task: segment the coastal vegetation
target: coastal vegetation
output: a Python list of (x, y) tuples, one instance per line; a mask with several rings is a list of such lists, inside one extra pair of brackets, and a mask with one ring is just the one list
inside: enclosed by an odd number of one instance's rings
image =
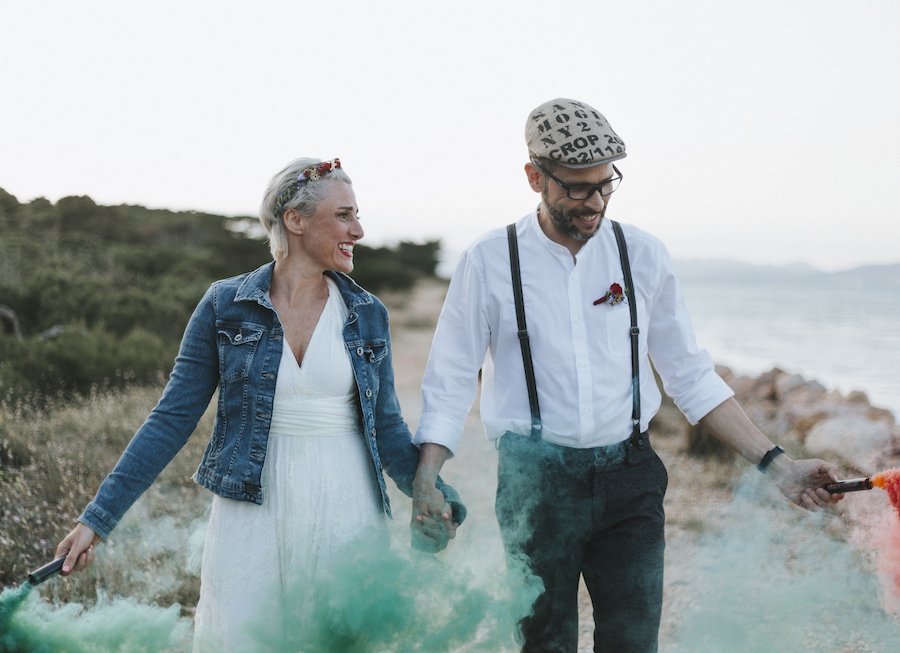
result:
[[(170, 370), (184, 328), (194, 307), (212, 281), (250, 271), (271, 260), (265, 241), (246, 235), (253, 218), (148, 209), (140, 206), (99, 206), (88, 197), (66, 197), (53, 204), (41, 197), (25, 204), (0, 188), (0, 315), (3, 327), (0, 339), (0, 398), (8, 404), (23, 400), (29, 403), (89, 394), (94, 389), (160, 382)], [(434, 276), (441, 244), (435, 241), (422, 244), (402, 242), (395, 247), (356, 246), (354, 279), (372, 292), (410, 289), (417, 278)]]

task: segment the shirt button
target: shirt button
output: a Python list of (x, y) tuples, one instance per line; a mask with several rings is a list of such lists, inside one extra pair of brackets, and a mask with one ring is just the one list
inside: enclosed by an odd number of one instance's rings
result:
[(367, 398), (371, 398), (372, 394), (373, 394), (370, 388), (365, 391), (365, 395)]
[(586, 364), (583, 362), (579, 363), (580, 367), (584, 368)]
[(588, 408), (584, 408), (583, 412), (585, 413), (589, 413), (590, 411), (590, 409)]
[(574, 323), (579, 324), (580, 322), (580, 318), (574, 318)]

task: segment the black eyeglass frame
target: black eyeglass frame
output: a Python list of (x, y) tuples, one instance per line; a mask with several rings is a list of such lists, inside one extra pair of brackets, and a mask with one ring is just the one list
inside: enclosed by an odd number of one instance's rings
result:
[[(568, 184), (560, 180), (532, 159), (532, 163), (542, 172), (547, 175), (566, 191), (567, 197), (575, 201), (585, 201), (592, 197), (595, 192), (599, 192), (602, 197), (607, 197), (617, 190), (624, 176), (613, 163), (613, 171), (619, 176), (610, 179), (600, 184), (590, 184), (584, 183)], [(570, 193), (571, 189), (578, 187), (584, 187), (592, 189), (584, 198), (573, 198)], [(605, 195), (602, 191), (602, 187), (607, 185), (615, 182), (613, 189)]]

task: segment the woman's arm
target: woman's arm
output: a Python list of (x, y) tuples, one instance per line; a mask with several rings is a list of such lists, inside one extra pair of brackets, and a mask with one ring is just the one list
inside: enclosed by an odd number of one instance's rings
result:
[(136, 433), (114, 468), (101, 485), (95, 497), (78, 519), (79, 523), (57, 547), (57, 557), (67, 554), (63, 572), (67, 574), (90, 565), (93, 560), (93, 546), (102, 539), (107, 538), (124, 514), (153, 482), (189, 439), (207, 406), (218, 384), (218, 357), (215, 332), (215, 286), (206, 293), (188, 323), (172, 373), (160, 401)]

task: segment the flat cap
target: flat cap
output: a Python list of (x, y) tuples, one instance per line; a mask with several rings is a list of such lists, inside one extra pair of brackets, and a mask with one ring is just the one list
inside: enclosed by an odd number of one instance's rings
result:
[(586, 168), (618, 160), (626, 156), (624, 143), (613, 130), (604, 116), (588, 104), (570, 99), (559, 98), (544, 103), (530, 113), (526, 122), (525, 137), (530, 154), (535, 157), (550, 159), (570, 168)]

